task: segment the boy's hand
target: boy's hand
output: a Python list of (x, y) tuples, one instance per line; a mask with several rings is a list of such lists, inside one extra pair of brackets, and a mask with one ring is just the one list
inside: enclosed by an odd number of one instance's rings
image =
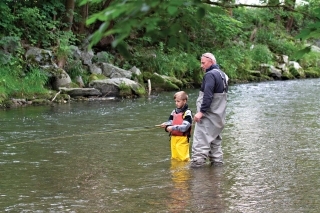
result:
[(165, 128), (167, 126), (166, 123), (167, 122), (165, 122), (161, 124), (160, 127)]

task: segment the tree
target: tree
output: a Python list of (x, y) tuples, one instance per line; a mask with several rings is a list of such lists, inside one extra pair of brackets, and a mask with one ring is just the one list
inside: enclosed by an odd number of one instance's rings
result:
[(70, 31), (73, 23), (74, 12), (75, 4), (75, 0), (65, 0), (65, 6), (66, 12), (64, 21), (66, 25), (65, 28), (66, 31)]
[[(112, 43), (113, 48), (117, 46), (124, 51), (125, 47), (123, 40), (128, 37), (133, 30), (138, 30), (144, 34), (153, 38), (168, 36), (174, 39), (172, 42), (185, 41), (182, 35), (179, 40), (175, 40), (177, 33), (181, 27), (173, 23), (176, 18), (182, 18), (178, 8), (185, 7), (196, 7), (197, 11), (196, 15), (200, 18), (205, 15), (205, 11), (204, 7), (207, 5), (195, 0), (185, 0), (165, 1), (155, 0), (133, 1), (123, 1), (115, 0), (110, 2), (110, 4), (100, 12), (91, 16), (87, 21), (87, 24), (92, 24), (96, 22), (102, 22), (99, 29), (91, 36), (92, 45), (96, 44), (104, 37), (114, 35), (115, 39)], [(81, 5), (91, 2), (87, 0), (82, 0)], [(98, 0), (94, 3), (102, 2)]]

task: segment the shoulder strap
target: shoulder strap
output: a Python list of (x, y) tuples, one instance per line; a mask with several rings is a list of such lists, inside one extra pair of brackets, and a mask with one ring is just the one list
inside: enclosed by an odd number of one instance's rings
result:
[(185, 118), (187, 111), (190, 111), (192, 116), (192, 112), (188, 107), (188, 110), (187, 108), (183, 114), (183, 120)]
[(220, 75), (223, 81), (224, 87), (224, 92), (228, 92), (228, 83), (226, 78), (226, 74), (220, 70), (218, 69), (213, 69), (209, 71), (215, 71), (219, 72)]

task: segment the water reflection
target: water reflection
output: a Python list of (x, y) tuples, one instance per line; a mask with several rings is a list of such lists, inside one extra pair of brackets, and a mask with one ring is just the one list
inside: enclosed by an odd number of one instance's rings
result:
[(225, 188), (223, 188), (225, 182), (224, 167), (210, 168), (208, 165), (208, 168), (199, 168), (192, 170), (192, 179), (190, 183), (190, 189), (192, 196), (191, 200), (193, 208), (195, 212), (214, 212), (219, 213), (226, 212), (227, 208), (224, 198), (224, 192)]
[(190, 172), (188, 165), (189, 165), (189, 162), (183, 162), (172, 159), (171, 161), (171, 165), (170, 169), (171, 173), (171, 177), (173, 182), (173, 187), (171, 191), (170, 192), (170, 196), (167, 206), (168, 204), (168, 211), (173, 213), (184, 212), (189, 208), (188, 206), (190, 205), (191, 193), (189, 188)]

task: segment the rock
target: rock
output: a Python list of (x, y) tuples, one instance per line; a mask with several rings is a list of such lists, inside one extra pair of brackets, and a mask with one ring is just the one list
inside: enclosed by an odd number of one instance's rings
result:
[(279, 64), (284, 64), (282, 63), (287, 64), (288, 64), (289, 60), (289, 57), (286, 55), (280, 55), (282, 56), (277, 56), (277, 60)]
[(126, 78), (112, 78), (114, 79), (95, 80), (89, 83), (89, 87), (95, 88), (99, 90), (102, 94), (104, 96), (121, 96), (120, 94), (120, 90), (124, 89), (129, 88), (133, 91), (134, 94), (138, 95), (142, 95), (143, 91), (145, 92), (145, 90), (143, 86), (136, 82)]
[(139, 68), (138, 70), (138, 68), (134, 66), (135, 67), (132, 67), (129, 71), (136, 75), (139, 75), (137, 76), (141, 75), (141, 72)]
[(112, 78), (126, 78), (131, 79), (132, 75), (132, 72), (119, 68), (111, 64), (105, 63), (101, 63), (102, 73), (104, 75), (107, 77)]
[(269, 73), (268, 77), (269, 76), (272, 77), (277, 80), (280, 80), (282, 76), (282, 71), (278, 69), (273, 66), (270, 66)]
[(289, 64), (289, 68), (290, 72), (294, 77), (299, 78), (305, 78), (305, 74), (303, 69), (298, 62), (292, 61), (290, 61)]
[(53, 56), (51, 51), (42, 49), (36, 47), (32, 47), (28, 49), (25, 55), (26, 59), (27, 59), (28, 63), (32, 64), (36, 64), (42, 66), (52, 66), (54, 62), (53, 61)]
[(100, 91), (94, 88), (73, 88), (59, 87), (59, 91), (60, 89), (62, 94), (67, 94), (71, 97), (77, 97), (81, 96), (83, 97), (96, 96), (100, 96), (103, 94)]
[(102, 74), (102, 69), (98, 66), (95, 64), (91, 64), (90, 66), (89, 64), (89, 69), (92, 74)]
[(88, 65), (92, 64), (92, 59), (94, 55), (94, 54), (92, 50), (87, 51), (81, 52), (81, 59), (83, 64)]
[(54, 76), (53, 88), (57, 90), (60, 87), (70, 87), (71, 82), (72, 82), (70, 77), (66, 71), (60, 68), (56, 69), (58, 70), (55, 70), (54, 74), (55, 78)]

